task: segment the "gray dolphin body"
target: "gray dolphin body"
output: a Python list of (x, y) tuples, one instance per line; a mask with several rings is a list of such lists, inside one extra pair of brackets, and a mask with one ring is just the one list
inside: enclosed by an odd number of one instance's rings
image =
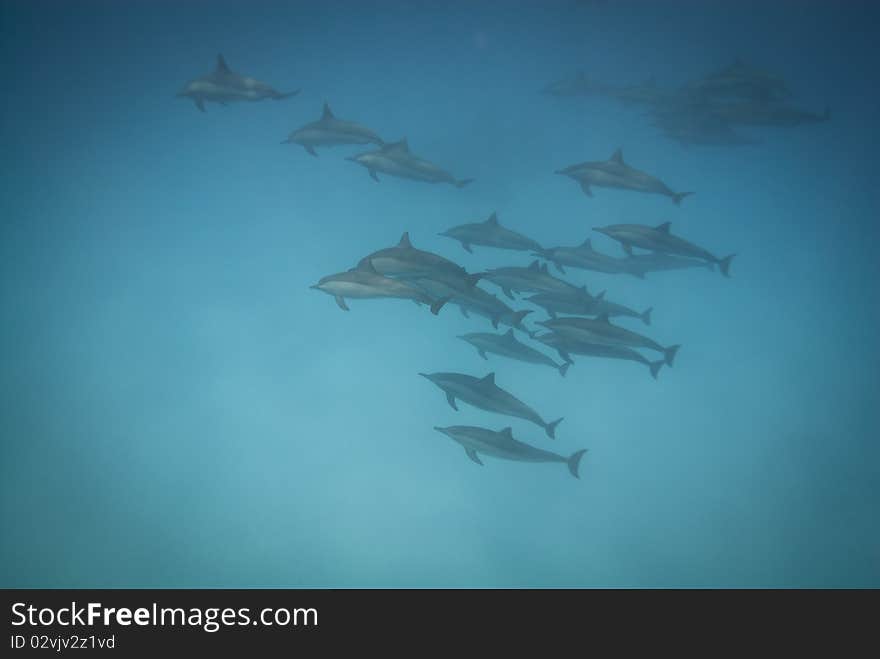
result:
[(472, 253), (471, 245), (478, 245), (502, 249), (525, 251), (533, 250), (542, 251), (541, 246), (535, 241), (528, 237), (504, 227), (498, 221), (497, 214), (493, 212), (487, 220), (483, 222), (459, 225), (439, 234), (439, 235), (457, 240), (467, 252)]
[(512, 430), (509, 426), (497, 432), (488, 429), (471, 426), (433, 427), (458, 443), (463, 447), (469, 459), (482, 466), (483, 464), (479, 457), (480, 454), (516, 461), (541, 463), (546, 462), (561, 462), (567, 464), (569, 471), (575, 478), (579, 478), (579, 464), (587, 449), (577, 451), (567, 458), (558, 454), (537, 448), (514, 439), (512, 435)]
[(549, 423), (545, 422), (537, 412), (515, 397), (495, 384), (495, 373), (490, 373), (482, 379), (462, 374), (441, 372), (432, 374), (419, 373), (445, 392), (449, 405), (457, 411), (456, 399), (459, 399), (479, 409), (524, 419), (542, 427), (551, 439), (555, 438), (555, 428), (563, 419), (561, 418)]
[(509, 298), (514, 299), (513, 292), (526, 292), (539, 293), (544, 292), (573, 293), (580, 290), (572, 284), (555, 277), (548, 272), (546, 265), (541, 266), (536, 259), (527, 267), (505, 267), (487, 270), (484, 274), (483, 278), (499, 287)]
[(590, 296), (585, 289), (579, 289), (579, 294), (540, 293), (525, 299), (530, 302), (545, 309), (552, 318), (556, 318), (556, 314), (564, 314), (587, 315), (615, 317), (622, 316), (637, 318), (647, 325), (651, 324), (652, 307), (642, 312), (636, 311), (626, 306), (606, 299), (604, 291), (596, 296)]
[(705, 269), (710, 271), (714, 270), (714, 263), (692, 258), (683, 258), (658, 252), (653, 253), (632, 255), (627, 258), (620, 259), (622, 271), (643, 278), (647, 273), (687, 269)]
[(430, 278), (412, 279), (412, 283), (422, 289), (428, 294), (435, 297), (452, 296), (450, 302), (459, 306), (464, 317), (469, 318), (471, 313), (487, 318), (496, 329), (501, 325), (505, 325), (531, 335), (531, 331), (521, 322), (531, 310), (515, 311), (492, 294), (475, 285), (467, 291), (460, 288), (453, 289), (445, 282)]
[(205, 102), (213, 102), (221, 104), (243, 101), (259, 101), (267, 98), (275, 100), (282, 100), (298, 94), (299, 90), (286, 93), (279, 92), (266, 83), (241, 75), (230, 70), (222, 54), (217, 56), (217, 63), (214, 71), (206, 76), (189, 81), (176, 96), (192, 99), (199, 111), (205, 112)]
[(353, 122), (337, 119), (325, 101), (321, 118), (317, 121), (312, 122), (292, 132), (283, 143), (301, 144), (310, 155), (317, 156), (316, 147), (355, 144), (364, 144), (373, 143), (381, 146), (385, 143), (375, 132), (365, 127)]
[(790, 91), (784, 80), (777, 75), (751, 66), (737, 59), (735, 62), (719, 70), (690, 83), (684, 87), (683, 92), (687, 94), (697, 94), (705, 97), (722, 98), (741, 98), (765, 101), (782, 98), (790, 95)]
[(666, 364), (672, 366), (680, 345), (664, 347), (653, 340), (640, 334), (610, 323), (607, 316), (601, 316), (597, 319), (578, 317), (567, 317), (538, 322), (565, 339), (585, 343), (636, 348), (646, 348), (663, 353)]
[(487, 353), (492, 353), (512, 359), (529, 363), (547, 365), (557, 370), (564, 377), (570, 364), (566, 363), (558, 364), (545, 354), (518, 341), (510, 328), (505, 334), (501, 335), (490, 333), (469, 333), (458, 337), (475, 347), (482, 358), (488, 360)]
[(535, 335), (535, 339), (556, 350), (562, 359), (572, 364), (571, 354), (577, 354), (587, 356), (633, 361), (647, 366), (652, 377), (656, 379), (661, 368), (666, 362), (662, 360), (652, 362), (637, 351), (631, 348), (623, 346), (613, 346), (589, 343), (575, 340), (574, 340), (552, 332), (540, 335)]
[(374, 269), (383, 275), (405, 279), (429, 278), (461, 280), (469, 276), (466, 270), (457, 264), (437, 254), (415, 248), (412, 244), (407, 231), (401, 237), (397, 245), (379, 250), (368, 255), (362, 259), (361, 263), (369, 261)]
[(568, 267), (610, 274), (617, 274), (627, 271), (621, 268), (623, 259), (610, 256), (597, 251), (592, 246), (591, 239), (586, 239), (581, 245), (572, 247), (563, 246), (544, 249), (535, 252), (534, 255), (552, 262), (561, 273), (565, 273), (564, 267)]
[(555, 173), (570, 177), (579, 183), (584, 193), (588, 196), (592, 196), (591, 186), (613, 188), (668, 196), (678, 205), (684, 197), (694, 193), (688, 192), (675, 193), (661, 180), (646, 173), (631, 167), (624, 162), (621, 149), (617, 149), (608, 161), (585, 162), (573, 165), (559, 171)]
[(371, 177), (378, 182), (377, 172), (401, 178), (431, 183), (450, 183), (459, 189), (471, 183), (474, 179), (456, 179), (453, 175), (430, 162), (416, 156), (410, 152), (408, 142), (406, 138), (397, 142), (387, 143), (379, 149), (354, 156), (346, 159), (364, 166), (368, 170)]
[(711, 105), (710, 112), (716, 117), (731, 124), (755, 126), (767, 126), (788, 127), (797, 126), (808, 123), (816, 123), (830, 120), (830, 109), (826, 108), (821, 114), (802, 110), (787, 105), (750, 102), (730, 103)]
[(655, 227), (643, 225), (629, 224), (612, 225), (594, 228), (594, 230), (620, 242), (627, 254), (635, 247), (674, 256), (694, 258), (718, 265), (722, 275), (729, 278), (729, 270), (731, 262), (735, 255), (732, 254), (720, 259), (703, 248), (670, 233), (671, 222), (666, 222)]
[(437, 315), (447, 300), (432, 298), (419, 289), (406, 282), (386, 277), (376, 272), (367, 262), (357, 268), (344, 272), (326, 276), (319, 280), (318, 284), (310, 287), (333, 296), (338, 306), (345, 311), (349, 310), (345, 298), (362, 299), (388, 298), (407, 299), (429, 306), (433, 314)]

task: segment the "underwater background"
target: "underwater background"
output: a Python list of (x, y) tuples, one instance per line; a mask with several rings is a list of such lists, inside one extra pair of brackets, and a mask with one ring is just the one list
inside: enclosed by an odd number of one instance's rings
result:
[[(3, 94), (0, 160), (0, 336), (4, 354), (0, 380), (0, 585), (8, 587), (788, 587), (880, 587), (880, 351), (878, 347), (878, 92), (876, 70), (877, 5), (869, 2), (265, 2), (6, 2), (0, 4)], [(655, 382), (639, 364), (579, 357), (567, 374), (490, 355), (487, 362), (456, 335), (493, 329), (486, 319), (466, 319), (450, 304), (436, 315), (402, 300), (351, 300), (348, 314), (310, 285), (409, 234), (413, 243), (474, 270), (531, 262), (529, 254), (475, 247), (472, 255), (438, 232), (485, 218), (495, 210), (503, 224), (547, 245), (576, 245), (592, 235), (595, 248), (619, 257), (621, 248), (591, 228), (616, 223), (661, 224), (717, 254), (737, 253), (728, 279), (701, 269), (658, 273), (644, 279), (569, 269), (566, 278), (638, 309), (653, 306), (653, 324), (619, 323), (682, 349)], [(784, 77), (799, 108), (831, 111), (830, 122), (749, 130), (757, 145), (684, 147), (650, 126), (640, 111), (600, 97), (561, 98), (539, 93), (547, 84), (582, 71), (610, 83), (679, 86), (740, 58)], [(358, 121), (474, 183), (462, 189), (383, 176), (379, 185), (346, 157), (368, 150), (359, 145), (320, 149), (318, 159), (282, 140), (296, 127), (319, 118), (325, 100), (339, 117)], [(461, 405), (455, 413), (435, 386), (417, 375), (437, 371), (487, 375), (550, 419), (564, 417), (554, 442), (532, 424)], [(517, 439), (566, 455), (586, 447), (578, 481), (561, 466), (486, 459), (480, 468), (434, 425), (512, 426)], [(591, 199), (554, 170), (578, 161), (606, 159), (619, 147), (630, 164), (694, 194), (677, 207), (668, 198), (598, 188)], [(218, 52), (237, 70), (299, 95), (286, 100), (209, 106), (204, 114), (176, 94), (188, 80), (212, 70)]]

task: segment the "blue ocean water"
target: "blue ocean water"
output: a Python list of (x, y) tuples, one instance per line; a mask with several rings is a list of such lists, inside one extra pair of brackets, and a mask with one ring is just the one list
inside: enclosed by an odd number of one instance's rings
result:
[[(3, 368), (0, 372), (0, 585), (11, 587), (267, 587), (880, 586), (880, 497), (878, 303), (876, 6), (852, 2), (450, 2), (3, 2), (0, 13), (3, 85), (0, 215)], [(655, 307), (652, 327), (620, 322), (665, 344), (683, 344), (674, 366), (654, 380), (637, 364), (580, 357), (563, 380), (554, 370), (495, 357), (485, 361), (455, 335), (493, 329), (485, 319), (466, 319), (450, 304), (437, 317), (405, 300), (350, 300), (348, 314), (310, 285), (409, 234), (414, 245), (454, 260), (470, 270), (530, 263), (528, 254), (475, 247), (473, 255), (438, 233), (454, 225), (482, 220), (495, 210), (503, 223), (547, 245), (577, 245), (592, 234), (596, 248), (618, 256), (620, 247), (591, 230), (607, 223), (672, 223), (673, 231), (721, 255), (736, 252), (729, 279), (697, 269), (632, 278), (569, 269), (567, 278), (636, 308)], [(642, 111), (599, 97), (555, 98), (538, 90), (580, 70), (612, 84), (637, 84), (651, 76), (670, 89), (725, 66), (738, 57), (786, 78), (798, 108), (831, 111), (831, 121), (795, 127), (748, 129), (759, 145), (682, 147), (649, 125)], [(318, 159), (282, 141), (290, 131), (319, 117), (325, 100), (341, 118), (358, 121), (473, 183), (464, 189), (381, 176), (379, 185), (347, 157), (368, 149), (356, 146), (320, 149)], [(435, 370), (487, 375), (550, 419), (565, 417), (553, 442), (535, 425), (462, 405), (453, 412), (441, 391), (416, 374)], [(480, 468), (433, 426), (512, 426), (517, 439), (565, 454), (587, 447), (578, 481), (560, 465), (485, 460)], [(668, 198), (596, 188), (591, 199), (553, 170), (581, 161), (606, 159), (619, 147), (630, 164), (694, 194), (677, 207)], [(186, 81), (211, 71), (218, 52), (237, 70), (299, 95), (286, 100), (196, 107), (175, 95)]]

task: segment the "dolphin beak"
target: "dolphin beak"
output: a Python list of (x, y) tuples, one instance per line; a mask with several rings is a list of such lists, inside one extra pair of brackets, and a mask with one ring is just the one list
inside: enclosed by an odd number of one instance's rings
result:
[(419, 373), (419, 375), (425, 378), (431, 380), (430, 375), (423, 373)]
[(312, 285), (308, 287), (311, 289), (320, 290), (320, 289), (319, 285)]

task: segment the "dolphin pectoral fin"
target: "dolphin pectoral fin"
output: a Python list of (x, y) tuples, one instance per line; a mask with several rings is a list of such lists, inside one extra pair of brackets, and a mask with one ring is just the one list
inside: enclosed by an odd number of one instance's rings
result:
[(494, 329), (498, 329), (499, 323), (501, 316), (501, 314), (496, 314), (498, 315), (493, 316), (491, 320), (492, 325)]
[(378, 184), (379, 180), (379, 179), (375, 170), (371, 169), (370, 168), (369, 173), (370, 177), (376, 181)]
[(561, 264), (557, 262), (553, 262), (556, 268), (560, 273), (565, 274), (567, 273)]
[(469, 459), (470, 459), (477, 464), (481, 466), (484, 466), (480, 460), (475, 450), (469, 448), (465, 448), (465, 451)]
[(560, 356), (565, 362), (569, 364), (573, 364), (574, 363), (572, 358), (570, 354), (566, 351), (561, 349), (556, 350)]
[(472, 254), (473, 252), (470, 245), (468, 243), (464, 242), (461, 242), (462, 246), (467, 252)]
[(691, 192), (683, 192), (681, 193), (673, 193), (672, 197), (675, 204), (680, 205), (682, 200), (686, 197), (695, 193)]
[(455, 187), (460, 188), (462, 188), (468, 185), (474, 181), (474, 179), (463, 179), (454, 182)]
[(484, 350), (482, 349), (478, 349), (478, 353), (484, 360), (488, 360), (488, 358)]
[(335, 300), (338, 306), (344, 311), (348, 311), (350, 310), (345, 301), (343, 297), (339, 296), (335, 296)]
[(454, 396), (450, 393), (447, 392), (446, 395), (447, 400), (450, 406), (456, 411), (458, 411)]
[(588, 183), (582, 181), (581, 183), (580, 181), (580, 186), (585, 195), (589, 197), (593, 197), (593, 194)]
[(468, 311), (462, 306), (459, 307), (462, 315), (466, 318), (470, 318)]
[(432, 314), (437, 315), (442, 308), (451, 298), (451, 296), (447, 296), (433, 301), (430, 305), (430, 310)]
[(311, 155), (315, 157), (319, 157), (313, 146), (309, 145), (304, 145), (304, 149)]
[(632, 246), (628, 243), (621, 243), (623, 250), (627, 255), (632, 256), (633, 256)]
[(196, 98), (198, 99), (194, 99), (194, 103), (198, 110), (202, 111), (200, 112), (205, 112), (206, 110), (204, 105), (204, 101), (202, 99)]
[(557, 367), (562, 377), (565, 377), (566, 374), (571, 365), (571, 362), (565, 361), (565, 362)]

